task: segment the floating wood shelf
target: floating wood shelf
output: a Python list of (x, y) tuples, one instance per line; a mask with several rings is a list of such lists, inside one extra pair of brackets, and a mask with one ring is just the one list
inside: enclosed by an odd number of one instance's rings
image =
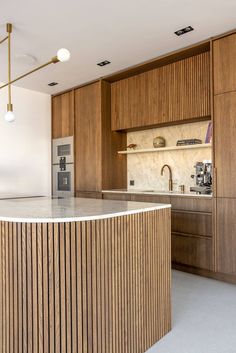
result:
[(203, 144), (199, 144), (180, 146), (174, 146), (159, 148), (138, 149), (136, 150), (118, 151), (119, 154), (132, 154), (143, 153), (162, 152), (176, 150), (176, 151), (181, 150), (199, 149), (202, 148), (211, 148), (211, 143), (205, 143)]

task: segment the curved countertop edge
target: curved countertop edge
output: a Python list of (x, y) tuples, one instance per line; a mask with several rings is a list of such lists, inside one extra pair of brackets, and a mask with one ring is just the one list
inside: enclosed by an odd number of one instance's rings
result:
[[(0, 222), (19, 223), (63, 223), (78, 222), (98, 220), (124, 216), (128, 215), (141, 213), (153, 211), (167, 208), (171, 208), (171, 204), (166, 204), (128, 201), (104, 200), (90, 199), (74, 198), (70, 198), (73, 200), (84, 200), (85, 203), (91, 202), (92, 203), (96, 203), (100, 202), (105, 203), (109, 202), (111, 205), (118, 202), (124, 205), (123, 206), (124, 210), (113, 211), (106, 211), (101, 210), (101, 214), (88, 215), (78, 216), (62, 216), (48, 217), (44, 216), (40, 217), (26, 217), (18, 215), (6, 216), (2, 216), (0, 213)], [(13, 202), (16, 200), (12, 199), (10, 200), (6, 200), (0, 201), (0, 211), (1, 213), (2, 202)], [(44, 200), (52, 200), (49, 198), (41, 198), (40, 200), (41, 204)], [(17, 199), (17, 205), (20, 207), (19, 201), (24, 202), (24, 200)], [(131, 209), (126, 209), (129, 205), (137, 208)], [(62, 213), (64, 209), (57, 211)], [(66, 208), (66, 205), (62, 205), (63, 208)], [(78, 208), (77, 212), (80, 212), (79, 207)], [(86, 212), (86, 206), (83, 211)], [(62, 199), (59, 201), (63, 203)], [(63, 200), (68, 200), (67, 198)], [(30, 201), (28, 199), (27, 203)]]
[(143, 195), (147, 195), (152, 196), (150, 195), (161, 196), (167, 196), (178, 197), (201, 198), (205, 198), (212, 199), (214, 195), (210, 194), (202, 194), (186, 193), (170, 192), (152, 191), (132, 190), (112, 189), (110, 190), (102, 190), (102, 193), (115, 193), (128, 194)]

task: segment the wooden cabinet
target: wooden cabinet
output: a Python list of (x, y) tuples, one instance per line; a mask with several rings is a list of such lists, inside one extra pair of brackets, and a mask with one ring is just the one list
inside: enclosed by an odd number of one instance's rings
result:
[(214, 74), (214, 94), (219, 94), (231, 91), (236, 91), (236, 34), (232, 34), (225, 37), (218, 39), (213, 42)]
[(217, 231), (216, 256), (216, 261), (217, 271), (223, 273), (234, 275), (236, 276), (236, 199), (222, 198), (218, 198), (217, 201), (216, 213), (217, 213), (216, 221)]
[(236, 178), (236, 144), (235, 140), (236, 132), (236, 92), (227, 93), (225, 94), (214, 96), (214, 137), (215, 143), (214, 143), (216, 175), (216, 197), (231, 197), (236, 198), (236, 186), (235, 182)]
[(102, 199), (102, 192), (90, 191), (76, 191), (75, 194), (76, 197), (81, 198), (89, 198)]
[(214, 251), (213, 246), (214, 246), (212, 226), (212, 199), (180, 197), (173, 196), (171, 197), (172, 211), (172, 260), (173, 264), (182, 265), (207, 270), (214, 270)]
[(58, 138), (70, 136), (74, 136), (74, 90), (57, 96), (52, 97), (52, 138)]
[(189, 121), (196, 118), (210, 117), (210, 57), (209, 52), (205, 52), (176, 62), (112, 83), (111, 103), (112, 119), (112, 130), (118, 130), (145, 127), (161, 124)]
[(172, 243), (172, 259), (173, 265), (181, 266), (184, 271), (187, 265), (190, 268), (201, 269), (213, 271), (214, 267), (214, 240), (212, 226), (212, 198), (194, 197), (184, 197), (164, 195), (154, 195), (127, 193), (103, 193), (103, 199), (145, 202), (161, 203), (172, 204), (171, 221)]
[(213, 265), (212, 250), (212, 240), (208, 238), (192, 237), (175, 234), (172, 233), (172, 260), (174, 264), (180, 264), (207, 270), (212, 270)]
[(131, 195), (127, 193), (114, 193), (110, 192), (112, 193), (103, 193), (103, 199), (110, 200), (114, 200), (127, 201), (131, 201)]
[(111, 132), (110, 105), (110, 84), (104, 81), (99, 81), (92, 84), (79, 88), (75, 90), (75, 176), (76, 191), (101, 191), (102, 189), (117, 188), (122, 188), (126, 187), (126, 158), (122, 158), (117, 154), (117, 150), (126, 148), (126, 133)]

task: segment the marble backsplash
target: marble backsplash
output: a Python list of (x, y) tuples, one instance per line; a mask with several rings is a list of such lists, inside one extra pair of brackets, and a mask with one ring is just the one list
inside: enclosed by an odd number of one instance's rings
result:
[[(179, 185), (185, 185), (185, 191), (188, 192), (190, 187), (195, 185), (195, 180), (191, 178), (191, 174), (195, 174), (195, 170), (194, 166), (196, 162), (201, 162), (205, 160), (211, 160), (211, 147), (206, 148), (183, 150), (164, 151), (162, 152), (147, 153), (133, 154), (127, 155), (128, 175), (128, 189), (151, 189), (167, 191), (168, 189), (168, 170), (165, 169), (163, 177), (161, 174), (161, 169), (164, 164), (168, 164), (172, 170), (174, 186), (173, 187), (174, 191), (179, 191)], [(161, 136), (165, 138), (166, 142), (166, 146), (175, 146), (177, 141), (177, 140), (195, 138), (200, 139), (204, 142), (209, 121), (205, 121), (203, 122), (199, 122), (165, 127), (135, 132), (129, 132), (127, 135), (127, 143), (128, 145), (132, 143), (137, 144), (137, 149), (148, 148), (153, 148), (153, 139), (157, 136)], [(134, 180), (135, 184), (134, 186), (130, 186), (130, 180)]]

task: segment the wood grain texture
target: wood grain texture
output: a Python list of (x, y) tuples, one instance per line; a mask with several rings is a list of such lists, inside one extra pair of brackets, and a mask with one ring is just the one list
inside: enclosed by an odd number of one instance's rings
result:
[(171, 215), (172, 220), (171, 224), (172, 238), (172, 260), (174, 264), (181, 264), (187, 266), (209, 270), (215, 270), (215, 233), (212, 228), (213, 222), (212, 212), (213, 208), (213, 199), (209, 198), (189, 197), (162, 195), (149, 195), (129, 193), (103, 193), (103, 198), (107, 199), (146, 202), (164, 203), (171, 204), (172, 208)]
[(112, 130), (123, 130), (189, 121), (210, 116), (210, 55), (208, 51), (200, 54), (134, 76), (112, 83), (111, 88), (111, 108)]
[(217, 232), (216, 255), (216, 261), (217, 271), (223, 273), (230, 274), (236, 276), (236, 260), (235, 256), (236, 248), (236, 236), (235, 238), (236, 230), (236, 199), (224, 198), (217, 198), (216, 203), (216, 222)]
[(101, 220), (52, 224), (28, 224), (0, 222), (0, 352), (9, 353), (29, 352), (110, 353), (143, 353), (171, 329), (170, 282), (171, 278), (170, 237), (170, 208), (155, 211)]
[(215, 95), (224, 93), (236, 90), (236, 63), (235, 59), (236, 55), (236, 35), (235, 33), (213, 41), (213, 62), (214, 84), (214, 93)]
[(52, 138), (58, 138), (70, 136), (74, 136), (74, 90), (69, 91), (69, 92), (59, 95), (52, 97)]
[(236, 113), (236, 92), (227, 93), (225, 94), (214, 96), (214, 138), (215, 142), (214, 151), (214, 158), (216, 170), (216, 197), (229, 197), (236, 198), (236, 189), (235, 185), (236, 173), (236, 151), (234, 147), (235, 143), (236, 127), (236, 121), (235, 117)]
[(211, 238), (202, 237), (186, 236), (182, 234), (175, 234), (173, 231), (172, 236), (172, 259), (173, 263), (177, 263), (204, 269), (211, 270), (213, 269), (212, 248), (212, 242)]
[(127, 174), (126, 171), (127, 166), (126, 157), (117, 155), (117, 150), (126, 148), (126, 133), (111, 132), (110, 86), (109, 82), (99, 81), (85, 87), (75, 90), (75, 163), (76, 185), (76, 191), (80, 192), (87, 191), (98, 191), (109, 188), (119, 188), (126, 187)]
[(172, 232), (193, 235), (212, 237), (212, 214), (210, 213), (200, 213), (192, 211), (191, 212), (177, 211), (172, 210)]

